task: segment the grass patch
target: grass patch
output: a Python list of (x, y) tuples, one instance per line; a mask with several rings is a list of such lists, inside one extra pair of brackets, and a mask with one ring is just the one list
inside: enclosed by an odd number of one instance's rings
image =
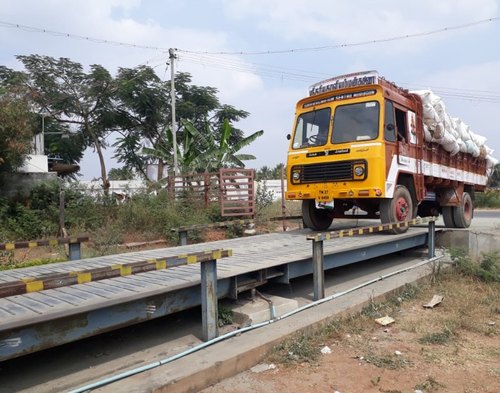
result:
[(317, 344), (317, 339), (314, 333), (309, 334), (305, 333), (300, 333), (286, 339), (280, 344), (274, 348), (271, 354), (271, 360), (276, 363), (287, 365), (305, 363), (315, 363), (319, 357), (320, 351)]
[(233, 311), (228, 307), (227, 307), (220, 304), (218, 306), (218, 325), (219, 327), (232, 324), (234, 320), (233, 319)]
[(450, 329), (446, 328), (439, 332), (429, 333), (418, 339), (419, 344), (443, 345), (447, 344), (454, 339), (454, 334)]
[(414, 386), (416, 390), (421, 390), (427, 392), (433, 392), (441, 388), (446, 386), (440, 383), (435, 379), (431, 376), (428, 376), (425, 381)]
[(19, 262), (14, 261), (2, 264), (0, 264), (0, 271), (8, 270), (27, 267), (38, 266), (57, 263), (67, 261), (67, 258), (38, 258), (40, 259), (35, 259), (27, 261)]
[(473, 261), (466, 253), (464, 249), (450, 249), (450, 256), (458, 272), (464, 275), (474, 277), (486, 282), (500, 282), (500, 253), (498, 252), (485, 253), (479, 263)]
[(379, 355), (371, 353), (365, 356), (365, 361), (379, 368), (395, 370), (401, 369), (413, 365), (412, 361), (409, 360), (400, 355), (390, 354), (385, 354)]

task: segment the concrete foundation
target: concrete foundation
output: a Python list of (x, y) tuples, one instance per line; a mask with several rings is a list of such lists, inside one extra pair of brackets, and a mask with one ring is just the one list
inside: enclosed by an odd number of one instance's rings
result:
[(476, 260), (480, 258), (482, 254), (494, 252), (500, 250), (500, 231), (492, 231), (472, 230), (450, 230), (444, 231), (438, 234), (437, 242), (437, 246), (447, 248), (464, 249), (472, 259)]
[(260, 297), (256, 296), (254, 299), (244, 300), (238, 300), (238, 302), (231, 306), (234, 322), (243, 326), (248, 326), (252, 324), (256, 324), (270, 320), (297, 309), (299, 306), (297, 300), (276, 296), (269, 296), (265, 295), (269, 302)]

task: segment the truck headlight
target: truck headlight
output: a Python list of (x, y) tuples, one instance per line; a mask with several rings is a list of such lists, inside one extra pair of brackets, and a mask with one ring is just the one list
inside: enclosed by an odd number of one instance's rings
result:
[(354, 171), (355, 176), (360, 177), (364, 175), (365, 174), (365, 170), (364, 166), (363, 166), (357, 165), (359, 166), (355, 166)]
[(300, 183), (301, 177), (301, 167), (294, 167), (296, 168), (292, 168), (292, 173), (291, 175), (292, 179), (292, 183), (297, 184), (295, 183)]

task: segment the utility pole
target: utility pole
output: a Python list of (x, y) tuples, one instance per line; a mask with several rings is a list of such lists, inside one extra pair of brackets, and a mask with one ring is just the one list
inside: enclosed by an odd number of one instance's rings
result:
[(178, 175), (177, 149), (177, 140), (176, 135), (177, 131), (176, 118), (176, 112), (175, 107), (176, 103), (175, 84), (174, 80), (175, 74), (174, 65), (174, 61), (176, 57), (175, 54), (175, 49), (171, 48), (169, 50), (169, 55), (171, 70), (171, 103), (172, 125), (172, 131), (173, 151), (173, 155), (174, 177)]

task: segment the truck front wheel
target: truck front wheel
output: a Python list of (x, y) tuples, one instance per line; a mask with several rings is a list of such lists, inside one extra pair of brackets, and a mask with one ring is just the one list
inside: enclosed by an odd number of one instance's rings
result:
[(302, 200), (302, 213), (303, 219), (305, 226), (313, 230), (323, 231), (329, 228), (332, 223), (333, 219), (333, 211), (325, 209), (317, 209), (314, 200)]
[[(406, 221), (412, 219), (414, 215), (413, 202), (410, 193), (406, 187), (402, 185), (398, 185), (394, 192), (393, 198), (384, 199), (380, 204), (380, 217), (383, 224)], [(409, 227), (402, 227), (400, 228), (394, 228), (390, 231), (393, 233), (403, 233), (407, 231)]]
[(457, 228), (467, 228), (470, 226), (473, 216), (473, 204), (472, 199), (469, 193), (463, 192), (462, 199), (459, 205), (453, 208), (453, 220)]

